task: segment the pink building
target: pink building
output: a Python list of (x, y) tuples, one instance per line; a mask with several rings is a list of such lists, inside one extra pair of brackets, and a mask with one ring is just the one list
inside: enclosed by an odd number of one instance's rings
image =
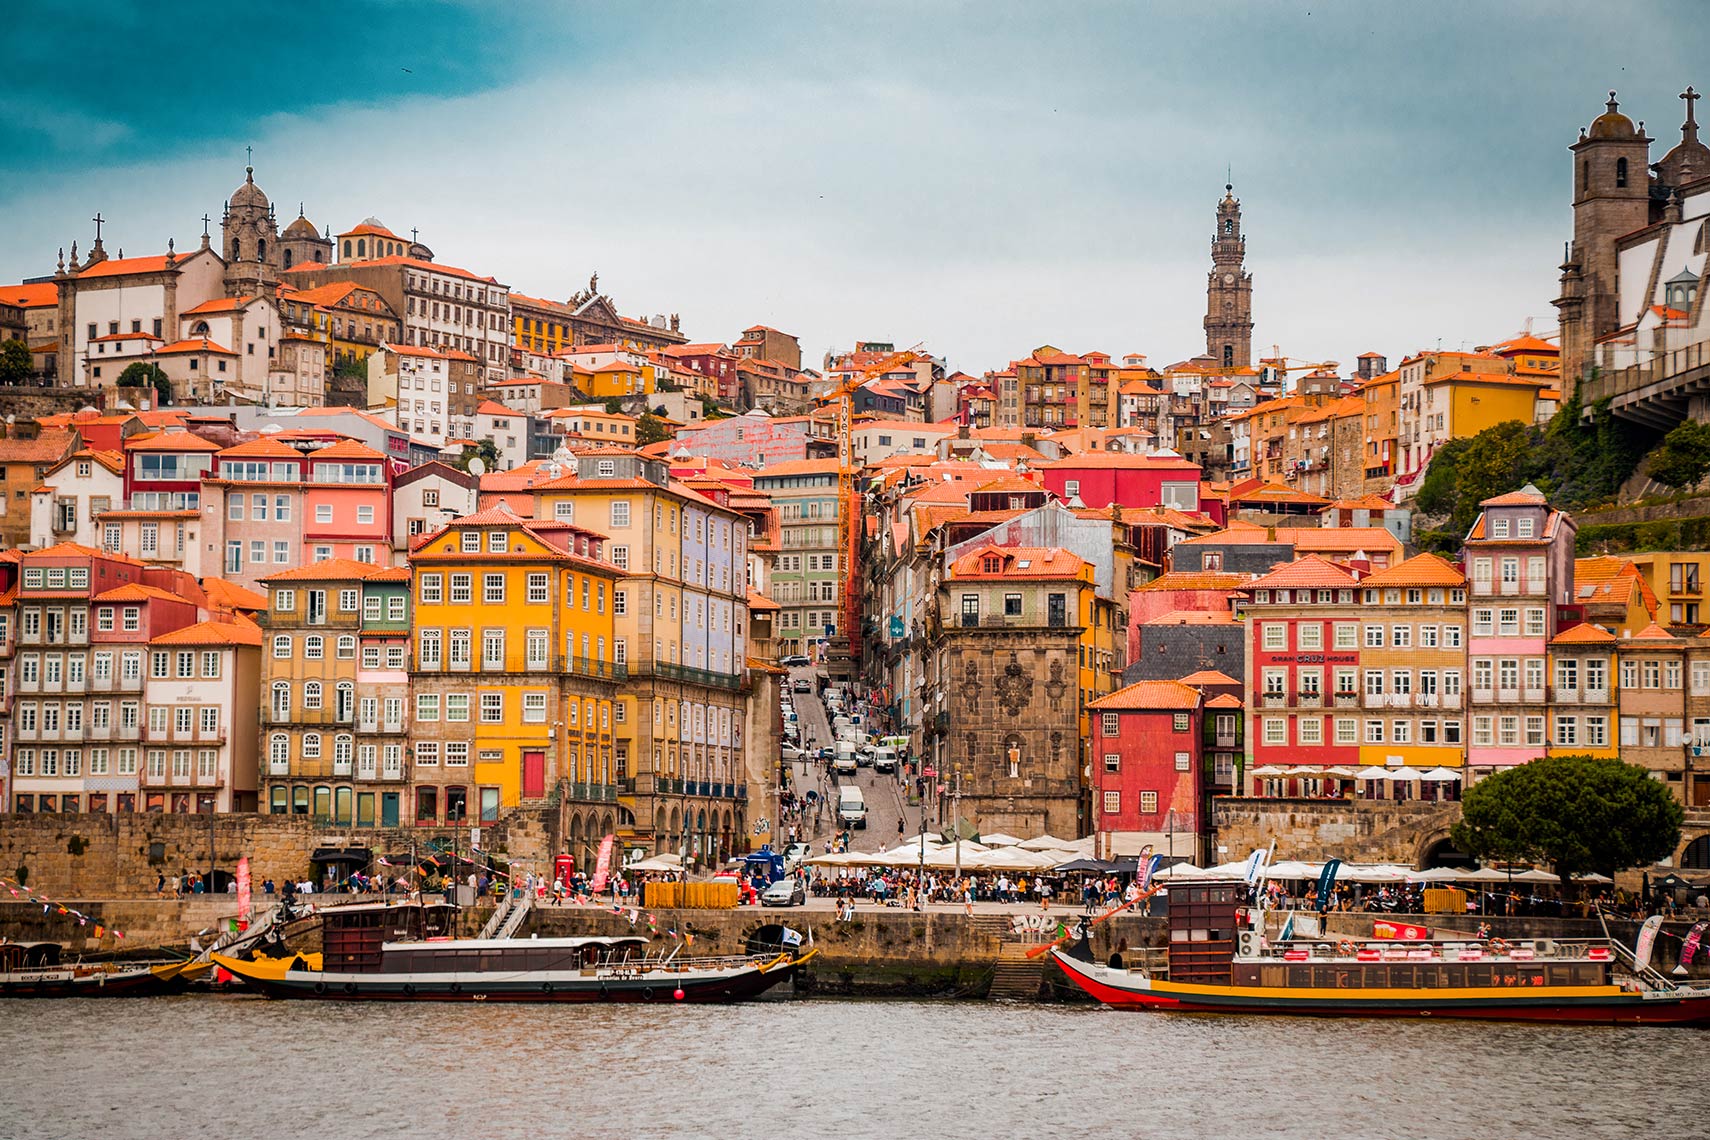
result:
[(1085, 507), (1102, 509), (1114, 502), (1124, 507), (1147, 508), (1161, 506), (1189, 512), (1199, 511), (1200, 466), (1169, 452), (1145, 456), (1100, 451), (1075, 454), (1056, 461), (1036, 466), (1046, 487), (1067, 503), (1078, 498)]
[(390, 564), (391, 526), (391, 468), (383, 454), (353, 439), (308, 454), (308, 480), (305, 491), (304, 534), (305, 562), (342, 558), (383, 566)]

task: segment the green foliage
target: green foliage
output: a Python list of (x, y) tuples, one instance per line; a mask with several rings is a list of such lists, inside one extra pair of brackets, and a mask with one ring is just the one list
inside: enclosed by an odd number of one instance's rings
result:
[(1710, 550), (1710, 515), (1627, 523), (1603, 524), (1586, 524), (1577, 533), (1577, 552), (1583, 556), (1606, 553), (1617, 554), (1662, 550)]
[(19, 384), (29, 377), (33, 369), (33, 359), (26, 341), (9, 339), (0, 343), (0, 384), (11, 385)]
[(702, 409), (703, 419), (709, 421), (725, 418), (729, 418), (730, 413), (723, 409), (713, 400), (703, 394), (699, 397)]
[(356, 379), (366, 381), (368, 374), (368, 363), (366, 358), (357, 358), (353, 356), (341, 356), (335, 364), (333, 371), (336, 377)]
[(1664, 784), (1651, 778), (1645, 769), (1613, 758), (1569, 755), (1541, 758), (1487, 777), (1467, 790), (1462, 803), (1462, 817), (1451, 833), (1456, 847), (1483, 860), (1547, 862), (1568, 888), (1571, 875), (1593, 871), (1609, 874), (1669, 857), (1678, 843), (1684, 812)]
[(1649, 476), (1658, 482), (1676, 488), (1691, 488), (1701, 482), (1710, 471), (1710, 424), (1688, 419), (1669, 432), (1662, 444), (1651, 453), (1648, 468)]
[(159, 404), (170, 403), (171, 391), (171, 382), (162, 369), (152, 363), (138, 361), (127, 366), (118, 377), (117, 386), (121, 388), (137, 388), (151, 386), (157, 390)]
[(623, 414), (623, 398), (614, 396), (606, 399), (605, 404), (605, 411), (610, 414)]
[(673, 433), (660, 417), (652, 413), (645, 413), (638, 418), (636, 425), (636, 441), (638, 447), (656, 443), (671, 438)]
[(478, 457), (482, 460), (488, 473), (496, 470), (499, 454), (496, 443), (490, 437), (479, 441), (472, 447), (465, 445), (455, 466), (467, 472), (470, 461)]
[[(1433, 456), (1414, 502), (1423, 514), (1448, 517), (1443, 530), (1421, 529), (1416, 540), (1426, 549), (1454, 550), (1477, 518), (1480, 501), (1532, 483), (1548, 495), (1555, 506), (1571, 509), (1593, 505), (1614, 495), (1655, 440), (1654, 433), (1616, 418), (1601, 404), (1587, 422), (1577, 396), (1565, 403), (1544, 427), (1513, 421), (1497, 424), (1473, 437), (1445, 443)], [(1705, 447), (1706, 464), (1710, 467), (1710, 446)]]

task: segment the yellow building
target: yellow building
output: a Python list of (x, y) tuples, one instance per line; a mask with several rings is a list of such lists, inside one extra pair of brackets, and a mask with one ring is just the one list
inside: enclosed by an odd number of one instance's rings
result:
[(1469, 371), (1449, 372), (1426, 378), (1423, 383), (1425, 396), (1424, 415), (1440, 417), (1441, 427), (1432, 435), (1438, 439), (1469, 438), (1498, 424), (1514, 420), (1528, 425), (1535, 421), (1539, 391), (1551, 385), (1542, 378), (1495, 371)]
[(571, 806), (578, 842), (618, 830), (618, 771), (613, 760), (614, 696), (622, 670), (614, 661), (613, 586), (620, 572), (607, 560), (604, 536), (566, 521), (523, 519), (503, 504), (451, 522), (422, 541), (410, 554), (416, 647), (410, 680), (414, 703), (412, 767), (415, 821), (421, 825), (496, 822), (504, 809), (558, 791)]
[(1655, 620), (1670, 626), (1694, 626), (1710, 623), (1710, 606), (1705, 606), (1705, 589), (1710, 580), (1710, 551), (1680, 551), (1676, 552), (1652, 552), (1629, 555), (1627, 559), (1650, 589), (1657, 602)]
[[(1606, 555), (1574, 560), (1574, 603), (1582, 607), (1584, 620), (1609, 630), (1618, 638), (1632, 637), (1653, 623), (1667, 618), (1666, 612), (1659, 613), (1658, 597), (1646, 573), (1639, 568), (1635, 559)], [(1641, 557), (1677, 558), (1681, 564), (1680, 582), (1684, 592), (1675, 596), (1677, 606), (1689, 601), (1697, 589), (1696, 560), (1706, 556), (1689, 554), (1677, 556), (1636, 556)], [(1692, 614), (1696, 622), (1697, 607), (1694, 603), (1689, 609), (1683, 604), (1680, 612)], [(1662, 569), (1666, 575), (1670, 567), (1665, 563)]]
[(589, 396), (603, 399), (607, 398), (650, 393), (655, 390), (655, 372), (652, 367), (633, 364), (618, 359), (595, 367), (590, 370), (585, 381), (578, 374), (578, 383), (586, 383)]
[(522, 493), (502, 493), (513, 484), (503, 475), (483, 478), (482, 502), (513, 501), (524, 510), (531, 498), (535, 516), (594, 528), (606, 535), (605, 555), (622, 573), (613, 596), (613, 661), (627, 668), (628, 680), (616, 700), (614, 740), (617, 773), (624, 786), (622, 806), (635, 816), (637, 844), (710, 864), (738, 846), (746, 835), (750, 788), (774, 787), (776, 754), (760, 736), (775, 731), (775, 713), (757, 698), (752, 718), (748, 693), (755, 682), (748, 667), (746, 563), (746, 518), (671, 479), (667, 463), (624, 448), (601, 448), (577, 454), (572, 471), (554, 479), (536, 480)]
[[(1359, 673), (1350, 679), (1347, 665), (1330, 666), (1337, 694), (1354, 684), (1363, 712), (1358, 728), (1362, 766), (1459, 769), (1465, 764), (1464, 709), (1467, 654), (1465, 635), (1465, 578), (1454, 566), (1434, 554), (1422, 554), (1362, 579), (1363, 602), (1373, 621), (1359, 623)], [(1335, 650), (1354, 638), (1355, 630), (1338, 628), (1326, 660), (1342, 660)]]

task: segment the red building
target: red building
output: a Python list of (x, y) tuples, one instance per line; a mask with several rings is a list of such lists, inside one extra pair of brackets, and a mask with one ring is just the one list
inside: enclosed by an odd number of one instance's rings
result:
[(214, 454), (222, 450), (222, 446), (187, 431), (175, 430), (125, 441), (124, 490), (127, 510), (134, 511), (200, 514), (201, 479), (212, 471)]
[(729, 347), (720, 343), (698, 343), (669, 346), (657, 350), (659, 355), (669, 361), (672, 367), (685, 368), (713, 378), (717, 382), (718, 401), (727, 404), (735, 404), (739, 391), (737, 368), (742, 359)]
[(1147, 508), (1162, 506), (1189, 512), (1199, 511), (1200, 466), (1173, 454), (1137, 455), (1100, 451), (1079, 453), (1038, 467), (1046, 487), (1066, 502), (1078, 498), (1085, 507), (1102, 509), (1114, 502), (1124, 507)]
[(1200, 690), (1179, 681), (1139, 681), (1088, 705), (1092, 718), (1093, 811), (1097, 854), (1102, 858), (1136, 855), (1148, 844), (1156, 852), (1200, 862), (1199, 837), (1204, 786), (1202, 732), (1204, 701)]

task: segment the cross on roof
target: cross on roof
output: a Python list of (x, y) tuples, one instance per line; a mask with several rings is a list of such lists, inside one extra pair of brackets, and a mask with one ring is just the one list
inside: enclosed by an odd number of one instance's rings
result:
[(246, 146), (246, 165), (253, 166), (253, 146)]
[(412, 244), (416, 244), (417, 238), (418, 230), (413, 226), (411, 230), (412, 238)]
[(92, 219), (96, 226), (96, 239), (98, 243), (101, 239), (101, 227), (105, 220), (99, 211)]
[(1691, 85), (1678, 97), (1686, 102), (1687, 108), (1687, 125), (1695, 125), (1695, 103), (1701, 96)]
[(203, 237), (209, 237), (209, 225), (211, 220), (208, 214), (205, 213), (201, 219), (204, 224)]

